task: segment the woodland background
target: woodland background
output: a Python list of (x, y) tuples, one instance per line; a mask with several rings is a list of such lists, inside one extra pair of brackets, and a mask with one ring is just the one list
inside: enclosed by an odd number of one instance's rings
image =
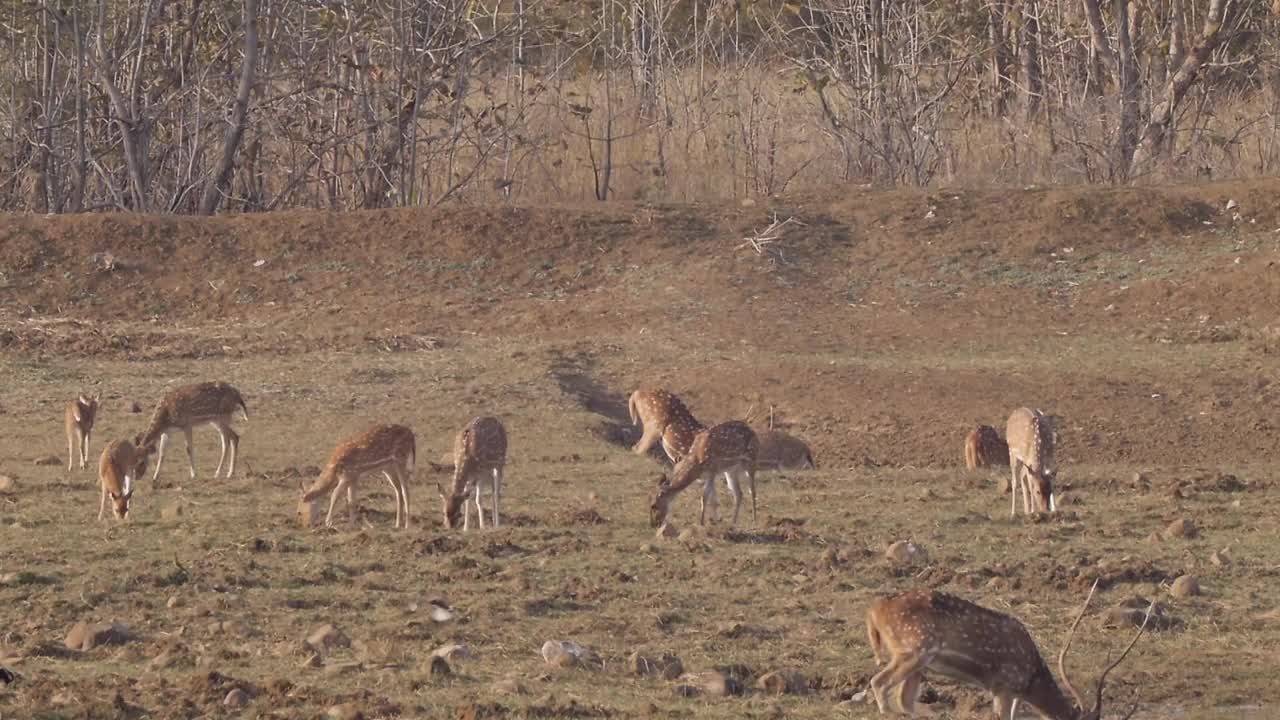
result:
[(1275, 174), (1280, 155), (1280, 0), (864, 0), (241, 0), (131, 0), (87, 2), (9, 0), (0, 10), (0, 209), (58, 213), (109, 210), (167, 213), (259, 212), (291, 207), (346, 209), (466, 202), (481, 204), (559, 200), (711, 201), (849, 186), (1006, 186), (1137, 182)]

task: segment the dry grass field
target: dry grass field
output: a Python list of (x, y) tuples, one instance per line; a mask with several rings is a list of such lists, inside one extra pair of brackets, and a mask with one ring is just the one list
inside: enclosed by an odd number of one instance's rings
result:
[[(1052, 662), (1092, 581), (1101, 580), (1069, 662), (1087, 684), (1134, 630), (1109, 624), (1106, 610), (1136, 596), (1157, 600), (1173, 622), (1146, 635), (1108, 685), (1109, 715), (1140, 702), (1137, 718), (1266, 718), (1280, 693), (1280, 617), (1275, 415), (1280, 291), (1280, 181), (1188, 187), (1001, 192), (900, 192), (779, 199), (756, 206), (602, 206), (282, 214), (204, 219), (110, 216), (0, 217), (0, 474), (11, 478), (0, 493), (0, 662), (20, 676), (0, 692), (0, 718), (630, 718), (872, 718), (876, 707), (854, 700), (875, 668), (862, 615), (875, 596), (921, 586), (940, 588), (1020, 617)], [(761, 474), (759, 522), (658, 539), (647, 523), (650, 493), (665, 464), (626, 450), (640, 435), (626, 417), (625, 393), (644, 384), (676, 390), (705, 423), (775, 405), (779, 423), (814, 446), (819, 469)], [(189, 481), (181, 436), (171, 441), (159, 482), (138, 484), (131, 523), (97, 522), (96, 472), (66, 469), (61, 407), (79, 391), (103, 392), (91, 458), (110, 440), (135, 435), (167, 387), (208, 378), (231, 381), (248, 399), (237, 477), (212, 480), (219, 444), (212, 428), (196, 429), (197, 480)], [(303, 529), (296, 514), (299, 481), (310, 482), (339, 439), (374, 422), (405, 422), (417, 432), (418, 466), (410, 497), (414, 527), (396, 532), (388, 483), (369, 477), (357, 490), (361, 521), (351, 528), (340, 501), (333, 530)], [(1060, 514), (1010, 520), (998, 470), (965, 472), (961, 441), (976, 422), (998, 426), (1019, 405), (1040, 406), (1060, 417)], [(464, 533), (443, 529), (435, 484), (446, 480), (453, 433), (479, 413), (501, 416), (511, 437), (502, 527)], [(728, 698), (683, 693), (680, 681), (633, 674), (628, 656), (674, 653), (692, 675), (721, 669), (746, 687)], [(989, 699), (973, 690), (931, 681), (924, 698), (943, 717), (989, 717)], [(79, 620), (127, 625), (125, 642), (70, 651), (63, 638)], [(551, 668), (538, 653), (548, 639), (575, 641), (599, 655), (589, 667)], [(786, 667), (803, 674), (804, 690), (779, 696), (755, 687), (759, 675)], [(302, 641), (327, 622), (351, 641), (312, 658)], [(907, 538), (929, 553), (914, 567), (891, 566), (884, 549)], [(467, 646), (447, 675), (432, 671), (431, 652), (451, 642)], [(698, 505), (692, 489), (677, 499), (672, 516), (681, 529), (694, 524)], [(789, 222), (774, 243), (743, 243), (776, 215)], [(1169, 584), (1183, 573), (1199, 578), (1201, 596), (1173, 598)], [(1160, 536), (1183, 517), (1199, 528), (1194, 538)], [(449, 605), (452, 619), (433, 621), (430, 601)]]

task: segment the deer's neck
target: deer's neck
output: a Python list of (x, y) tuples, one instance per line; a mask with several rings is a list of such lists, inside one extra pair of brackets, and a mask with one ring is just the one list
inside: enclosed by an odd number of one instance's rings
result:
[(1033, 682), (1030, 691), (1024, 699), (1042, 713), (1045, 717), (1054, 720), (1076, 720), (1082, 716), (1082, 712), (1063, 692), (1046, 668)]

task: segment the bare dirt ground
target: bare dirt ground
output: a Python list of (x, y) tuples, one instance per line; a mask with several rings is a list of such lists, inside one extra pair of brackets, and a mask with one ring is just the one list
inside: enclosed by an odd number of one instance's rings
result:
[[(0, 717), (83, 718), (548, 717), (817, 718), (874, 716), (874, 706), (848, 702), (874, 670), (862, 616), (874, 596), (924, 585), (948, 590), (1022, 618), (1051, 660), (1092, 580), (1102, 581), (1069, 663), (1086, 684), (1133, 629), (1108, 624), (1105, 610), (1135, 596), (1158, 599), (1177, 624), (1148, 634), (1108, 686), (1112, 712), (1140, 701), (1139, 717), (1215, 717), (1216, 708), (1272, 703), (1280, 693), (1280, 606), (1272, 591), (1280, 566), (1274, 459), (1280, 323), (1280, 180), (1187, 187), (869, 193), (857, 190), (741, 206), (595, 206), (280, 214), (206, 219), (111, 216), (0, 217), (0, 469), (12, 481), (0, 494), (0, 661), (21, 676), (0, 694)], [(644, 384), (678, 391), (703, 421), (720, 421), (773, 404), (787, 429), (812, 443), (820, 469), (762, 475), (759, 523), (732, 531), (722, 524), (687, 540), (656, 540), (646, 521), (650, 490), (663, 464), (625, 451), (640, 436), (625, 417), (625, 392)], [(132, 524), (98, 523), (95, 473), (34, 464), (50, 454), (66, 463), (61, 406), (79, 390), (103, 392), (92, 460), (108, 440), (137, 434), (166, 387), (207, 378), (232, 381), (249, 399), (238, 477), (210, 480), (219, 445), (212, 429), (196, 430), (199, 481), (188, 480), (181, 438), (172, 443), (158, 484), (140, 483)], [(412, 530), (397, 533), (387, 483), (370, 479), (358, 493), (361, 522), (305, 531), (294, 514), (300, 478), (309, 481), (339, 439), (375, 421), (407, 422), (419, 435)], [(1062, 514), (1011, 521), (994, 472), (964, 473), (960, 442), (974, 422), (996, 425), (1024, 403), (1060, 415)], [(443, 530), (434, 486), (456, 430), (479, 413), (499, 414), (512, 436), (503, 528), (465, 534)], [(739, 697), (682, 696), (678, 681), (632, 675), (626, 657), (635, 650), (678, 655), (691, 673), (723, 669), (749, 686)], [(127, 624), (127, 643), (68, 651), (63, 636), (80, 619)], [(981, 694), (938, 681), (925, 692), (934, 709), (960, 718), (987, 715)], [(538, 654), (546, 639), (574, 640), (598, 652), (599, 667), (551, 669)], [(762, 673), (789, 666), (804, 673), (805, 691), (778, 697), (751, 686)], [(302, 640), (320, 624), (334, 623), (352, 642), (310, 663)], [(891, 568), (883, 549), (900, 538), (918, 542), (930, 556), (917, 568)], [(470, 648), (446, 676), (431, 673), (430, 652), (451, 641)], [(1199, 578), (1203, 595), (1174, 599), (1167, 586), (1185, 572)], [(775, 218), (792, 219), (773, 243), (743, 243)], [(1153, 537), (1182, 517), (1199, 526), (1193, 539)], [(456, 616), (444, 624), (431, 621), (428, 600), (445, 599)], [(680, 527), (697, 517), (692, 491), (675, 504)]]

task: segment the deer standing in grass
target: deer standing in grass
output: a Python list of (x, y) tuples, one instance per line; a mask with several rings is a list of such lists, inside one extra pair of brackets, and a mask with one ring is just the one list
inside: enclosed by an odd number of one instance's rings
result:
[(1022, 407), (1013, 411), (1008, 420), (1006, 434), (1011, 470), (1011, 517), (1015, 516), (1018, 491), (1022, 488), (1024, 514), (1031, 514), (1031, 497), (1039, 512), (1054, 512), (1056, 508), (1053, 491), (1053, 483), (1056, 477), (1056, 466), (1054, 458), (1054, 430), (1052, 420), (1039, 410)]
[(415, 436), (410, 428), (396, 424), (374, 425), (362, 433), (347, 438), (336, 447), (321, 474), (309, 489), (304, 489), (301, 501), (304, 505), (312, 503), (327, 492), (332, 491), (324, 527), (332, 527), (332, 519), (335, 503), (345, 489), (349, 521), (354, 526), (356, 522), (354, 487), (361, 477), (369, 473), (380, 473), (391, 483), (396, 502), (395, 527), (408, 529), (410, 519), (408, 488), (414, 469), (416, 458)]
[(1098, 680), (1093, 705), (1088, 707), (1068, 676), (1065, 659), (1074, 635), (1096, 589), (1096, 582), (1070, 629), (1058, 659), (1058, 669), (1071, 699), (1059, 687), (1028, 630), (1015, 618), (948, 594), (922, 589), (877, 599), (865, 613), (869, 639), (878, 666), (887, 659), (889, 664), (870, 679), (870, 690), (881, 714), (891, 709), (890, 698), (898, 711), (912, 716), (923, 676), (926, 671), (991, 692), (995, 715), (1001, 720), (1014, 720), (1019, 703), (1030, 705), (1041, 717), (1051, 720), (1100, 720), (1106, 678), (1125, 658), (1146, 629), (1151, 608), (1136, 635), (1116, 660), (1107, 665)]
[(964, 446), (964, 455), (966, 468), (971, 471), (979, 468), (998, 465), (1007, 465), (1009, 457), (1009, 449), (1007, 443), (1000, 436), (996, 429), (988, 425), (983, 424), (978, 426), (969, 432), (965, 439)]
[(770, 429), (759, 434), (759, 467), (763, 468), (786, 469), (807, 468), (816, 469), (816, 464), (811, 450), (807, 444), (798, 438), (778, 430)]
[(470, 512), (467, 502), (469, 495), (474, 491), (474, 500), (480, 529), (485, 527), (484, 511), (481, 499), (482, 488), (486, 483), (491, 486), (492, 506), (492, 527), (500, 526), (500, 501), (508, 442), (504, 425), (495, 418), (486, 416), (473, 419), (454, 438), (454, 472), (452, 485), (447, 494), (437, 483), (437, 489), (442, 499), (445, 527), (456, 528), (461, 514), (463, 531), (469, 530)]
[(698, 433), (686, 454), (676, 464), (672, 472), (673, 479), (669, 481), (665, 475), (659, 480), (657, 492), (650, 507), (652, 527), (660, 527), (666, 520), (672, 498), (698, 479), (705, 481), (700, 508), (699, 524), (705, 524), (707, 504), (713, 506), (713, 522), (718, 521), (718, 504), (715, 499), (714, 481), (718, 475), (724, 474), (729, 489), (734, 498), (733, 526), (737, 524), (742, 500), (742, 489), (735, 473), (747, 477), (752, 500), (752, 523), (757, 522), (755, 477), (760, 444), (755, 433), (747, 423), (735, 420), (713, 426)]
[(179, 430), (184, 433), (192, 481), (196, 478), (193, 442), (193, 428), (202, 425), (212, 425), (219, 431), (222, 447), (220, 458), (214, 477), (219, 477), (230, 450), (230, 461), (227, 465), (227, 479), (233, 475), (238, 452), (240, 436), (232, 429), (233, 414), (238, 410), (244, 419), (248, 420), (247, 407), (241, 394), (236, 388), (224, 382), (204, 382), (177, 387), (166, 393), (153, 413), (148, 428), (140, 437), (139, 443), (149, 450), (157, 449), (157, 458), (152, 480), (156, 481), (160, 471), (169, 434)]
[(673, 464), (678, 462), (688, 450), (696, 434), (706, 428), (691, 413), (683, 402), (674, 394), (662, 389), (637, 389), (628, 397), (628, 407), (632, 423), (642, 425), (643, 431), (642, 437), (633, 448), (634, 453), (644, 455), (660, 440), (664, 451)]
[(68, 471), (72, 471), (77, 457), (74, 443), (79, 442), (78, 460), (80, 469), (84, 470), (89, 461), (91, 431), (95, 420), (101, 394), (90, 396), (79, 394), (77, 398), (67, 404), (64, 415), (65, 427), (68, 444)]
[(101, 489), (101, 495), (98, 519), (103, 520), (108, 496), (111, 500), (113, 512), (117, 519), (127, 520), (131, 498), (138, 478), (145, 474), (149, 454), (146, 449), (124, 440), (116, 440), (106, 446), (100, 458), (99, 467), (99, 478)]

